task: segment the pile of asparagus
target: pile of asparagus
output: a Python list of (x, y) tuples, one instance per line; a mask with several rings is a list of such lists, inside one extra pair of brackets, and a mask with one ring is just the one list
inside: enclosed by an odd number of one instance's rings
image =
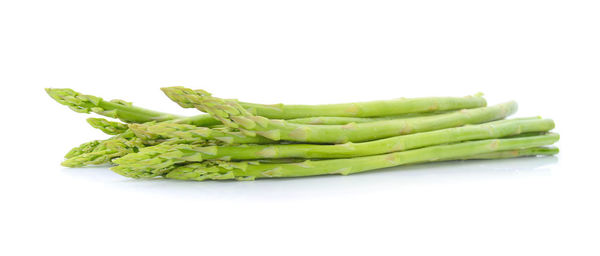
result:
[(494, 159), (558, 154), (558, 149), (550, 146), (559, 140), (559, 134), (549, 132), (555, 127), (553, 120), (538, 117), (505, 119), (517, 111), (517, 103), (512, 101), (488, 107), (486, 101), (480, 94), (464, 97), (405, 98), (368, 102), (322, 105), (264, 105), (214, 97), (206, 91), (177, 87), (161, 88), (169, 98), (184, 108), (195, 108), (208, 114), (187, 117), (140, 108), (122, 100), (106, 101), (99, 97), (81, 94), (70, 89), (46, 89), (47, 93), (56, 101), (79, 113), (94, 113), (121, 121), (111, 121), (101, 118), (87, 118), (89, 125), (113, 136), (107, 139), (86, 142), (68, 152), (62, 165), (69, 167), (108, 164), (115, 165), (111, 169), (117, 173), (132, 178), (148, 178), (159, 177), (184, 180), (253, 180), (257, 178), (294, 177), (330, 174), (349, 174), (383, 168), (425, 162), (476, 159)]

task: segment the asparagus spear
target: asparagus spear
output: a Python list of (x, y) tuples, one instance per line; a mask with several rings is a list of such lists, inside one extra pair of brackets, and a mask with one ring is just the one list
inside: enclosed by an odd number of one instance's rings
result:
[(115, 135), (107, 139), (103, 140), (95, 140), (88, 142), (83, 143), (80, 145), (71, 149), (64, 157), (68, 159), (87, 153), (91, 153), (89, 152), (104, 150), (106, 146), (106, 143), (110, 144), (114, 140), (119, 140), (123, 139), (128, 140), (138, 139), (132, 131), (128, 129), (124, 132), (120, 134)]
[(125, 132), (117, 135), (105, 140), (95, 140), (81, 144), (81, 145), (70, 150), (65, 156), (66, 160), (61, 163), (63, 166), (70, 167), (82, 167), (88, 165), (108, 164), (113, 159), (127, 155), (127, 154), (137, 152), (141, 148), (148, 146), (156, 145), (161, 143), (168, 144), (176, 144), (183, 143), (210, 145), (206, 140), (192, 139), (194, 140), (186, 140), (182, 138), (178, 138), (147, 140), (142, 139), (137, 137), (132, 130), (126, 130)]
[(92, 152), (101, 145), (103, 141), (101, 140), (94, 140), (87, 142), (83, 143), (78, 146), (71, 149), (65, 156), (66, 159), (70, 158), (83, 154), (87, 153)]
[[(206, 127), (199, 127), (194, 125), (182, 123), (166, 122), (157, 123), (153, 122), (142, 124), (129, 124), (129, 128), (134, 132), (137, 137), (151, 144), (158, 144), (151, 142), (157, 140), (177, 139), (194, 141), (195, 140), (203, 140), (207, 142), (213, 142), (213, 144), (262, 144), (275, 143), (275, 141), (259, 136), (250, 137), (238, 132), (234, 132), (227, 129), (220, 129), (225, 127), (215, 128), (218, 126)], [(297, 123), (319, 122), (323, 124), (345, 123), (354, 121), (361, 122), (369, 122), (401, 118), (397, 115), (392, 117), (368, 118), (336, 117), (319, 117), (313, 118), (291, 119), (287, 121)]]
[(531, 148), (521, 149), (502, 151), (489, 153), (480, 154), (456, 159), (457, 160), (464, 160), (485, 159), (496, 159), (513, 158), (527, 156), (538, 156), (555, 155), (559, 153), (559, 149), (555, 147), (535, 147)]
[(85, 153), (70, 158), (60, 163), (64, 166), (69, 167), (80, 167), (88, 165), (96, 165), (110, 163), (110, 160), (119, 157), (136, 152), (138, 148), (145, 147), (139, 140), (133, 139), (113, 138), (101, 142), (101, 146), (95, 148), (93, 151)]
[[(112, 159), (120, 157), (132, 152), (137, 148), (155, 145), (169, 141), (171, 145), (177, 142), (197, 145), (252, 144), (267, 144), (276, 142), (260, 136), (254, 137), (249, 137), (240, 133), (208, 128), (185, 124), (179, 124), (167, 122), (160, 123), (130, 124), (128, 130), (122, 134), (105, 140), (96, 140), (89, 142), (83, 144), (70, 150), (64, 157), (68, 159), (76, 157), (76, 159), (68, 160), (62, 163), (64, 166), (75, 167), (79, 167), (92, 164), (102, 164), (107, 163)], [(106, 144), (113, 144), (120, 143), (119, 145), (134, 145), (131, 147), (115, 147), (111, 150), (107, 150)], [(96, 124), (104, 124), (111, 121), (104, 120), (96, 122)], [(125, 140), (135, 140), (142, 140), (129, 143), (121, 143)], [(88, 121), (97, 119), (90, 118)]]
[(427, 116), (437, 115), (450, 112), (448, 111), (434, 111), (436, 112), (413, 113), (398, 115), (378, 117), (328, 117), (324, 116), (289, 119), (287, 121), (294, 123), (301, 124), (324, 125), (343, 125), (351, 123), (364, 123), (377, 121), (409, 118)]
[(476, 124), (505, 118), (516, 111), (518, 105), (513, 101), (489, 107), (470, 109), (439, 115), (392, 120), (379, 121), (367, 123), (340, 125), (314, 125), (296, 124), (281, 120), (273, 120), (260, 116), (255, 116), (241, 106), (234, 100), (226, 100), (213, 97), (208, 94), (198, 90), (193, 90), (181, 87), (169, 87), (161, 89), (173, 100), (184, 107), (194, 106), (201, 111), (207, 112), (229, 127), (238, 129), (248, 136), (254, 136), (259, 135), (274, 140), (281, 140), (316, 143), (333, 143), (360, 142), (407, 134), (460, 126), (467, 124)]
[(157, 175), (161, 175), (178, 164), (193, 162), (201, 162), (207, 160), (247, 160), (281, 158), (298, 158), (319, 159), (344, 158), (374, 155), (425, 147), (429, 146), (475, 140), (498, 138), (530, 132), (545, 132), (554, 128), (554, 121), (547, 119), (519, 119), (517, 120), (503, 120), (481, 125), (474, 125), (394, 137), (368, 142), (331, 145), (295, 144), (220, 146), (199, 147), (187, 144), (171, 145), (160, 145), (144, 148), (137, 153), (129, 154), (113, 161), (117, 166), (112, 169), (120, 173), (137, 176), (141, 175), (149, 177), (151, 172)]
[[(257, 144), (262, 144), (273, 143), (273, 141), (262, 137), (249, 137), (237, 132), (226, 131), (225, 129), (214, 129), (185, 124), (179, 124), (167, 122), (163, 122), (157, 123), (152, 122), (143, 124), (128, 124), (129, 129), (122, 133), (105, 140), (96, 140), (82, 144), (70, 150), (65, 156), (66, 160), (61, 165), (71, 167), (81, 167), (87, 165), (95, 165), (108, 163), (113, 159), (135, 152), (139, 149), (148, 146), (163, 144), (168, 145), (184, 143), (190, 145), (202, 146), (232, 144), (244, 144), (248, 143)], [(95, 124), (103, 123), (99, 121)]]
[[(130, 103), (122, 100), (114, 100), (108, 101), (96, 96), (82, 94), (71, 89), (51, 88), (45, 88), (48, 95), (61, 104), (65, 105), (77, 112), (82, 113), (88, 113), (93, 112), (107, 117), (116, 118), (128, 123), (142, 123), (154, 121), (168, 121), (176, 123), (191, 124), (199, 126), (208, 126), (220, 124), (219, 122), (210, 116), (205, 114), (186, 117), (151, 110), (134, 106)], [(319, 108), (326, 110), (329, 105), (313, 106), (294, 105), (286, 106), (281, 104), (275, 105), (266, 105), (241, 102), (240, 104), (249, 108), (255, 113), (271, 118), (279, 118), (287, 116), (291, 118), (298, 117), (302, 118), (292, 121), (297, 123), (318, 122), (325, 124), (330, 123), (335, 124), (355, 122), (367, 122), (372, 120), (366, 119), (345, 120), (339, 117), (327, 118), (319, 117)], [(447, 100), (446, 105), (457, 104), (457, 106), (476, 107), (485, 105), (485, 100), (480, 97), (472, 97), (475, 99), (465, 98), (439, 98)], [(408, 113), (396, 118), (403, 118), (421, 115), (425, 115), (430, 113)], [(310, 112), (303, 113), (295, 113), (302, 108), (307, 108), (314, 109)], [(437, 105), (429, 105), (430, 108), (435, 109)], [(415, 99), (403, 99), (407, 102)], [(281, 107), (280, 111), (272, 111)], [(435, 113), (439, 113), (444, 111), (436, 111)], [(375, 104), (373, 102), (364, 104)], [(386, 104), (385, 100), (382, 104)], [(329, 112), (324, 112), (325, 115)]]
[(174, 139), (192, 141), (199, 141), (203, 144), (211, 144), (215, 145), (230, 144), (260, 144), (273, 143), (273, 141), (263, 137), (249, 137), (244, 135), (239, 132), (228, 131), (228, 129), (215, 129), (204, 127), (200, 127), (187, 124), (180, 124), (165, 122), (160, 123), (142, 124), (130, 124), (129, 127), (137, 137), (141, 139), (147, 144), (158, 144), (153, 141), (162, 141), (170, 139)]
[(95, 140), (90, 142), (84, 143), (79, 146), (72, 149), (65, 155), (66, 160), (61, 163), (63, 166), (70, 167), (81, 167), (87, 165), (95, 165), (109, 163), (111, 159), (123, 156), (130, 153), (137, 152), (141, 148), (145, 146), (140, 138), (136, 138), (132, 131), (128, 130), (121, 134), (117, 135), (105, 140)]
[[(161, 123), (150, 122), (142, 124), (132, 124), (126, 125), (100, 118), (88, 118), (87, 121), (94, 127), (99, 129), (108, 134), (114, 135), (126, 133), (125, 136), (114, 137), (107, 140), (96, 140), (84, 143), (79, 146), (72, 149), (66, 154), (65, 158), (72, 158), (87, 153), (95, 152), (94, 153), (85, 155), (73, 160), (64, 162), (63, 165), (73, 167), (78, 167), (89, 164), (102, 164), (106, 163), (111, 159), (123, 156), (132, 150), (107, 151), (104, 144), (111, 143), (115, 140), (120, 141), (124, 138), (127, 139), (139, 138), (146, 146), (159, 144), (168, 141), (181, 141), (189, 144), (200, 145), (247, 144), (264, 144), (273, 143), (275, 142), (263, 137), (249, 137), (238, 132), (200, 127), (193, 125), (183, 123), (169, 122), (159, 122)], [(101, 158), (102, 153), (110, 156), (109, 157)], [(95, 159), (105, 159), (106, 162), (101, 162)], [(331, 117), (324, 117), (325, 123)], [(127, 133), (127, 128), (134, 133)], [(339, 118), (340, 121), (345, 118)], [(367, 120), (370, 118), (361, 118)]]
[(123, 133), (128, 129), (129, 129), (127, 125), (122, 123), (107, 120), (103, 118), (88, 118), (86, 121), (93, 127), (98, 129), (109, 135), (115, 135)]
[(131, 103), (120, 100), (116, 100), (106, 101), (99, 97), (79, 93), (69, 89), (45, 88), (48, 95), (58, 102), (69, 107), (73, 110), (80, 113), (88, 113), (93, 112), (107, 117), (116, 118), (129, 123), (140, 123), (152, 121), (165, 121), (183, 117), (175, 115), (155, 111), (133, 106)]
[[(205, 180), (229, 180), (233, 179), (240, 180), (253, 180), (257, 177), (251, 176), (235, 176), (240, 175), (240, 171), (235, 170), (233, 166), (238, 166), (242, 169), (262, 164), (257, 162), (235, 163), (234, 164), (223, 162), (214, 161), (210, 162), (193, 163), (177, 167), (165, 176), (166, 178), (184, 180), (204, 181)], [(558, 148), (548, 147), (534, 147), (530, 148), (493, 152), (463, 157), (443, 159), (431, 160), (428, 162), (459, 160), (500, 159), (533, 156), (546, 156), (558, 154)], [(303, 164), (300, 162), (286, 164)], [(313, 161), (305, 162), (310, 163)]]
[[(486, 102), (480, 93), (473, 96), (461, 97), (439, 97), (417, 98), (402, 98), (390, 100), (352, 103), (317, 105), (285, 105), (281, 104), (267, 105), (241, 102), (237, 102), (252, 114), (274, 119), (288, 119), (319, 116), (340, 117), (369, 117), (398, 115), (410, 113), (455, 110), (481, 107), (486, 106)], [(197, 90), (193, 91), (183, 87), (162, 88), (167, 96), (184, 108), (195, 108), (197, 103), (193, 98), (195, 96), (211, 97), (210, 93), (202, 90)]]
[[(537, 136), (506, 139), (497, 139), (465, 142), (454, 144), (435, 146), (380, 155), (341, 159), (312, 161), (308, 160), (302, 163), (276, 164), (270, 164), (250, 162), (209, 162), (184, 165), (169, 171), (165, 176), (167, 178), (185, 180), (228, 179), (251, 180), (256, 178), (297, 177), (331, 174), (340, 174), (345, 175), (383, 168), (417, 163), (468, 158), (472, 156), (480, 158), (482, 154), (487, 157), (496, 157), (488, 153), (501, 152), (501, 155), (505, 156), (504, 152), (543, 146), (552, 144), (560, 138), (557, 133)], [(131, 176), (125, 173), (127, 177), (144, 178), (147, 176)], [(551, 154), (557, 152), (550, 150), (541, 152)], [(523, 151), (527, 152), (538, 152), (540, 151)]]

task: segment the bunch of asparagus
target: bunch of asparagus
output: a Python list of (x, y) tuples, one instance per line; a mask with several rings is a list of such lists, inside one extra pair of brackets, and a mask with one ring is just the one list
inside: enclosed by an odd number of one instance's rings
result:
[(93, 113), (122, 121), (112, 121), (102, 118), (87, 118), (88, 124), (113, 137), (84, 143), (66, 153), (63, 165), (69, 167), (81, 167), (89, 165), (113, 164), (112, 170), (119, 174), (134, 178), (147, 178), (160, 177), (185, 180), (252, 180), (257, 178), (294, 177), (330, 174), (348, 174), (401, 165), (438, 161), (477, 159), (494, 159), (558, 154), (558, 148), (550, 146), (559, 140), (559, 134), (549, 132), (555, 127), (553, 120), (538, 117), (505, 119), (517, 111), (517, 103), (512, 101), (488, 107), (486, 101), (480, 94), (463, 97), (404, 98), (389, 100), (355, 103), (320, 105), (264, 105), (214, 97), (209, 92), (181, 87), (161, 88), (169, 98), (184, 108), (195, 108), (208, 114), (187, 117), (141, 108), (122, 100), (107, 101), (99, 97), (81, 94), (70, 89), (46, 89), (47, 93), (56, 101), (79, 113)]

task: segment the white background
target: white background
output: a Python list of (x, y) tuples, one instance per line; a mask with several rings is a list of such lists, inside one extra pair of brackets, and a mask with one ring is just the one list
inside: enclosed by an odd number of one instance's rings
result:
[[(172, 254), (307, 255), (376, 254), (439, 255), (599, 255), (600, 227), (598, 150), (598, 96), (594, 91), (600, 84), (600, 9), (598, 1), (367, 1), (9, 1), (0, 1), (0, 85), (2, 89), (2, 177), (0, 181), (0, 255), (168, 255)], [(422, 96), (462, 96), (484, 91), (490, 104), (515, 99), (521, 104), (518, 116), (539, 115), (555, 119), (561, 138), (558, 157), (443, 163), (401, 167), (357, 175), (237, 182), (182, 182), (166, 180), (130, 180), (103, 168), (66, 169), (59, 165), (64, 153), (81, 142), (108, 137), (84, 123), (87, 115), (75, 113), (46, 96), (43, 87), (67, 87), (108, 99), (121, 98), (145, 107), (192, 115), (194, 110), (182, 110), (161, 94), (159, 87), (176, 85), (206, 89), (218, 96), (262, 103), (328, 103)]]

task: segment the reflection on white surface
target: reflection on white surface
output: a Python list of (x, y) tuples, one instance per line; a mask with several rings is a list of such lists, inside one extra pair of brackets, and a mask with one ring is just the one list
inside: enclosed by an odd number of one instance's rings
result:
[(559, 161), (557, 157), (528, 157), (524, 158), (493, 160), (477, 160), (441, 162), (395, 167), (345, 176), (333, 175), (299, 178), (262, 179), (251, 181), (184, 181), (161, 179), (146, 179), (139, 180), (122, 177), (103, 167), (68, 169), (62, 170), (66, 175), (98, 185), (114, 187), (127, 190), (134, 190), (143, 193), (155, 193), (165, 196), (202, 198), (210, 197), (245, 199), (255, 198), (284, 199), (337, 196), (341, 194), (350, 195), (358, 195), (375, 191), (386, 191), (402, 189), (407, 187), (463, 183), (474, 183), (482, 181), (512, 180), (525, 179), (529, 177), (542, 177), (551, 175), (551, 166)]

